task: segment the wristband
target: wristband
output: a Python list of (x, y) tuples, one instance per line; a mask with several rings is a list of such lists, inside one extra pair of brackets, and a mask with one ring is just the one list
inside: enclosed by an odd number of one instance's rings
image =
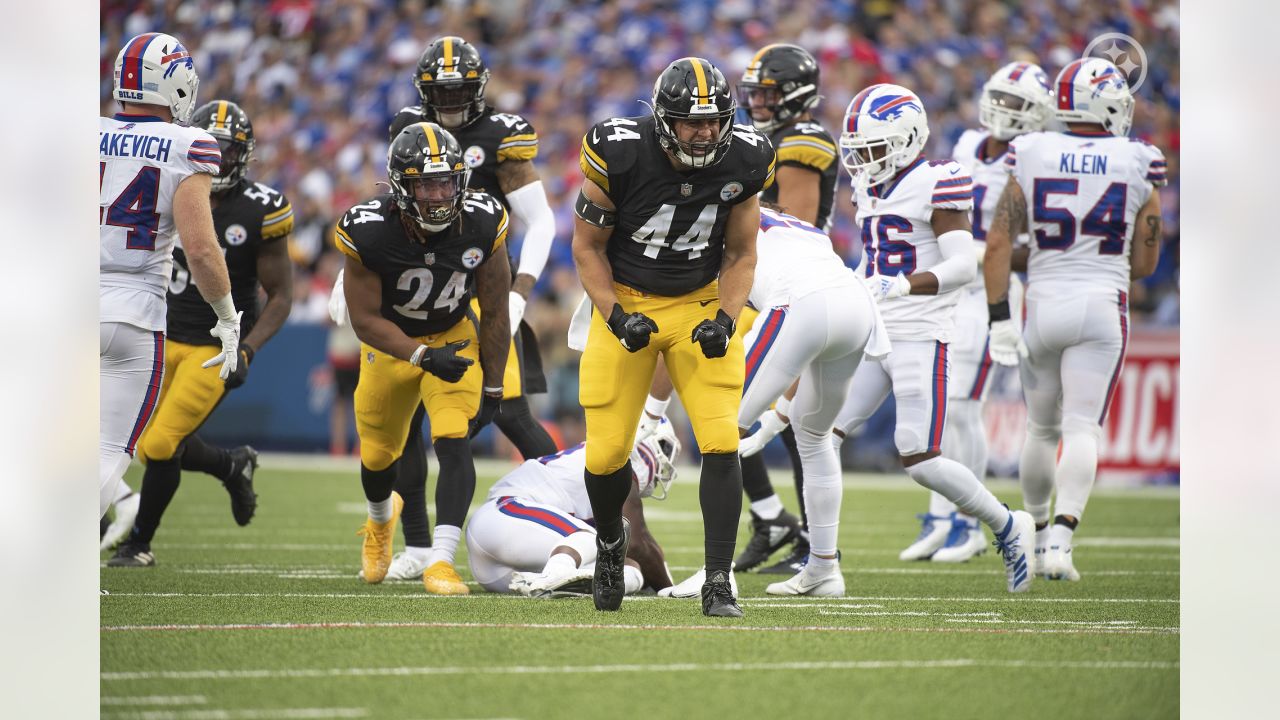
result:
[(989, 318), (989, 324), (999, 321), (1011, 319), (1011, 311), (1007, 298), (996, 303), (988, 304)]
[(209, 303), (217, 316), (220, 322), (231, 324), (237, 321), (237, 314), (231, 294), (229, 293), (214, 302)]
[(499, 395), (503, 394), (504, 390), (504, 386), (491, 387), (487, 386), (483, 386), (481, 391), (485, 394), (490, 395)]
[(670, 401), (670, 396), (666, 399), (659, 399), (649, 394), (644, 406), (644, 411), (652, 417), (660, 417), (664, 416), (668, 408)]
[(415, 366), (419, 366), (424, 355), (429, 350), (428, 346), (424, 344), (420, 344), (418, 348), (410, 355), (409, 362)]

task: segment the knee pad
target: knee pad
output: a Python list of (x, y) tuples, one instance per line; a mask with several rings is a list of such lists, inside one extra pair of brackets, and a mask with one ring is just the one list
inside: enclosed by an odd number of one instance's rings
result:
[(383, 471), (392, 465), (398, 457), (391, 449), (374, 441), (362, 440), (360, 448), (360, 457), (362, 465), (373, 471)]
[(436, 411), (431, 417), (431, 435), (433, 443), (443, 439), (466, 439), (469, 433), (470, 425), (470, 418), (461, 409), (447, 408)]
[(737, 453), (740, 440), (736, 421), (731, 420), (723, 423), (717, 423), (713, 431), (703, 433), (708, 437), (698, 437), (699, 451), (704, 455)]
[(142, 460), (147, 463), (156, 462), (166, 462), (174, 459), (181, 442), (181, 438), (173, 438), (162, 432), (146, 432), (143, 436), (136, 449)]
[(928, 450), (927, 438), (923, 437), (914, 429), (899, 421), (894, 432), (894, 440), (895, 446), (901, 456), (907, 456), (922, 453)]

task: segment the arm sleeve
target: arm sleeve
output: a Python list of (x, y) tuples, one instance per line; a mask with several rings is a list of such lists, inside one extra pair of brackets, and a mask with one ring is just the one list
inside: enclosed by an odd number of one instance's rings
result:
[(525, 235), (521, 249), (517, 272), (530, 275), (536, 279), (540, 276), (549, 255), (556, 231), (554, 213), (549, 205), (543, 183), (539, 180), (521, 187), (506, 195), (513, 212), (526, 229)]
[(954, 291), (963, 287), (976, 278), (977, 265), (974, 261), (973, 237), (971, 231), (961, 230), (952, 230), (938, 237), (939, 248), (944, 260), (927, 270), (938, 278), (938, 294)]

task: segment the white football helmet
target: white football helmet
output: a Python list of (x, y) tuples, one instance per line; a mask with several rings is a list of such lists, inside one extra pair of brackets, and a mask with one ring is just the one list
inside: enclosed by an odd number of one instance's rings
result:
[(1135, 102), (1125, 76), (1109, 61), (1093, 56), (1072, 61), (1060, 72), (1055, 82), (1056, 94), (1055, 116), (1064, 123), (1095, 123), (1100, 125), (1114, 136), (1127, 136), (1131, 125)]
[(125, 44), (115, 60), (113, 98), (123, 102), (158, 105), (168, 108), (178, 124), (187, 124), (195, 107), (199, 79), (189, 52), (175, 37), (161, 33), (146, 33), (135, 37)]
[(840, 141), (842, 163), (853, 178), (856, 187), (864, 190), (887, 182), (922, 153), (929, 135), (927, 118), (922, 101), (911, 91), (901, 86), (889, 84), (876, 84), (858, 93), (850, 103), (845, 113)]
[(680, 449), (679, 441), (670, 422), (664, 417), (660, 421), (653, 433), (637, 442), (630, 458), (631, 466), (637, 477), (640, 497), (644, 498), (652, 496), (654, 500), (662, 500), (666, 498), (669, 484), (673, 481), (676, 474), (675, 465)]
[(1024, 62), (1012, 62), (999, 69), (984, 85), (979, 103), (980, 123), (997, 140), (1007, 141), (1019, 135), (1044, 129), (1052, 113), (1053, 95), (1047, 74), (1036, 64)]

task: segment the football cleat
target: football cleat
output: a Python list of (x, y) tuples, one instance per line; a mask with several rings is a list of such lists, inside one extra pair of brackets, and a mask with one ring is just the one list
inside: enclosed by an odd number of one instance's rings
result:
[(729, 573), (719, 570), (710, 574), (701, 588), (702, 611), (705, 616), (714, 617), (743, 617), (743, 611), (737, 602), (736, 597), (729, 580)]
[(422, 578), (428, 564), (428, 558), (416, 556), (407, 552), (395, 553), (388, 568), (385, 580), (400, 581), (416, 581)]
[(985, 552), (987, 548), (987, 544), (983, 530), (977, 521), (957, 514), (954, 518), (950, 532), (944, 545), (931, 556), (930, 561), (944, 563), (962, 563)]
[(752, 535), (743, 551), (735, 561), (735, 567), (746, 572), (754, 569), (762, 564), (774, 553), (784, 546), (799, 537), (801, 530), (799, 518), (784, 510), (777, 518), (767, 520), (752, 512), (751, 517)]
[(107, 562), (107, 567), (150, 567), (156, 565), (156, 560), (150, 549), (149, 543), (141, 542), (134, 542), (126, 540), (118, 547), (116, 552)]
[(470, 589), (461, 578), (452, 564), (442, 560), (436, 562), (428, 567), (422, 575), (424, 587), (428, 593), (439, 595), (465, 595), (470, 594)]
[(576, 568), (572, 572), (556, 575), (532, 572), (521, 572), (513, 573), (510, 590), (527, 597), (538, 598), (578, 597), (592, 594), (593, 568)]
[(399, 494), (393, 491), (391, 495), (392, 503), (392, 516), (386, 523), (378, 523), (367, 517), (364, 527), (356, 535), (363, 535), (361, 579), (366, 583), (375, 584), (383, 581), (389, 569), (392, 558), (392, 546), (396, 525), (404, 505), (403, 500)]
[(115, 516), (106, 529), (101, 538), (100, 549), (104, 551), (114, 546), (126, 537), (131, 530), (137, 515), (140, 502), (140, 493), (135, 492), (122, 499), (114, 505), (115, 511)]
[(236, 523), (240, 526), (247, 526), (256, 512), (257, 496), (253, 488), (253, 478), (258, 465), (258, 452), (250, 446), (243, 446), (230, 451), (232, 462), (232, 470), (229, 476), (223, 480), (224, 486), (230, 495), (232, 512)]
[(1049, 545), (1050, 529), (1047, 524), (1046, 527), (1036, 530), (1035, 537), (1035, 548), (1032, 564), (1031, 562), (1033, 576), (1044, 576), (1044, 559)]
[(922, 522), (922, 529), (914, 542), (899, 554), (899, 559), (903, 561), (927, 560), (946, 543), (951, 529), (952, 521), (952, 516), (938, 516), (926, 513), (917, 516)]
[[(686, 599), (699, 597), (703, 585), (706, 581), (705, 565), (687, 579), (677, 584), (658, 591), (657, 596), (662, 597), (668, 597), (678, 599)], [(729, 573), (729, 581), (732, 593), (736, 597), (738, 593), (735, 572), (731, 569)]]
[(775, 564), (758, 570), (759, 574), (772, 574), (793, 575), (801, 571), (807, 562), (810, 550), (810, 545), (807, 539), (803, 535), (795, 544), (787, 557)]
[(602, 611), (616, 611), (620, 608), (625, 591), (623, 572), (624, 562), (630, 535), (629, 522), (623, 517), (622, 522), (622, 536), (611, 544), (607, 544), (597, 535), (597, 557), (593, 574), (592, 596), (595, 608)]
[(1003, 538), (999, 534), (993, 543), (1001, 553), (1006, 569), (1008, 591), (1012, 593), (1025, 592), (1031, 588), (1032, 574), (1029, 563), (1033, 557), (1034, 539), (1035, 531), (1034, 522), (1029, 513), (1022, 511), (1013, 511), (1011, 515), (1011, 526), (1004, 531)]
[(1077, 583), (1080, 579), (1080, 573), (1073, 567), (1072, 547), (1068, 545), (1050, 545), (1042, 556), (1042, 575), (1051, 580), (1065, 580)]
[(810, 576), (809, 565), (788, 580), (770, 584), (766, 589), (766, 594), (788, 596), (805, 595), (817, 597), (843, 597), (845, 593), (845, 583), (837, 562), (833, 571), (823, 576)]

